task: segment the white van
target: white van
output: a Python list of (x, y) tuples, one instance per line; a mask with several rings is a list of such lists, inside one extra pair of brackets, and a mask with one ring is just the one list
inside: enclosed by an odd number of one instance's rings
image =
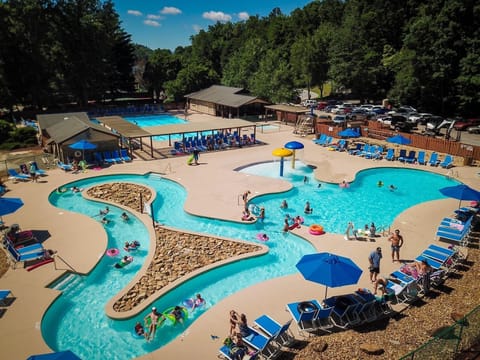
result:
[(309, 99), (308, 100), (304, 100), (302, 103), (303, 106), (308, 107), (312, 107), (312, 106), (316, 108), (318, 104), (317, 100)]

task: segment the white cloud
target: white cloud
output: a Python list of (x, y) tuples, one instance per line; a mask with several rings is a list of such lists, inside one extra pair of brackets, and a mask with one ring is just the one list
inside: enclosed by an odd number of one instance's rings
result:
[(240, 20), (246, 20), (251, 16), (246, 12), (239, 12), (241, 13), (237, 13), (239, 14), (237, 15)]
[(202, 30), (202, 27), (199, 25), (193, 24), (195, 25), (192, 25), (193, 30), (197, 33), (201, 31), (199, 30)]
[(231, 16), (220, 11), (218, 12), (214, 11), (210, 11), (208, 12), (204, 12), (202, 16), (203, 18), (214, 21), (226, 22), (231, 21), (232, 17)]
[(129, 10), (126, 12), (130, 15), (137, 16), (142, 16), (142, 12), (141, 12), (137, 10)]
[(148, 26), (157, 27), (161, 26), (162, 25), (158, 22), (153, 20), (144, 20), (144, 22), (143, 23)]
[(181, 14), (182, 12), (181, 10), (175, 7), (169, 7), (165, 6), (160, 12), (162, 14), (174, 15)]
[(147, 19), (156, 20), (162, 19), (162, 16), (153, 14), (148, 14), (146, 17)]

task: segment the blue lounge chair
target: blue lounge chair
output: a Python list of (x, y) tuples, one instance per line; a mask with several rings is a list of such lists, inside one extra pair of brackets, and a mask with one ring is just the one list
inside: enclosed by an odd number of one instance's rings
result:
[(428, 162), (430, 166), (438, 166), (439, 161), (438, 158), (438, 153), (434, 152), (433, 152), (430, 157), (429, 161)]
[(13, 268), (15, 269), (17, 263), (32, 260), (42, 259), (46, 256), (44, 250), (22, 254), (17, 251), (11, 244), (8, 244), (7, 247), (8, 252), (13, 261)]
[(395, 150), (393, 148), (389, 148), (387, 151), (387, 153), (385, 159), (389, 161), (391, 161), (395, 160)]
[(73, 168), (71, 164), (66, 164), (62, 162), (59, 159), (57, 162), (57, 167), (65, 171), (65, 172), (67, 171), (71, 171)]
[(442, 168), (446, 168), (447, 169), (453, 166), (453, 160), (454, 160), (452, 156), (450, 155), (446, 155), (445, 159), (439, 164)]
[(113, 158), (116, 163), (122, 163), (123, 161), (118, 151), (116, 150), (115, 150), (111, 152), (112, 160)]
[(24, 255), (29, 253), (43, 251), (44, 249), (42, 245), (43, 244), (35, 243), (27, 246), (19, 247), (14, 248), (16, 249), (16, 250), (20, 255)]
[(253, 322), (264, 332), (271, 337), (273, 336), (276, 343), (282, 346), (288, 346), (292, 344), (295, 340), (289, 329), (292, 320), (289, 321), (282, 326), (282, 325), (267, 315), (262, 315)]
[(399, 156), (399, 161), (407, 163), (414, 163), (416, 160), (416, 151), (412, 150), (410, 150), (408, 154), (408, 156), (400, 157)]
[(131, 157), (128, 155), (127, 150), (128, 149), (121, 149), (120, 152), (121, 156), (124, 161), (128, 162), (132, 161)]
[(468, 245), (468, 237), (464, 234), (454, 234), (450, 232), (444, 232), (440, 230), (436, 232), (436, 236), (438, 237), (440, 241), (446, 241), (452, 243), (452, 242), (461, 246), (465, 246)]
[(314, 140), (314, 144), (315, 143), (318, 145), (323, 145), (325, 142), (327, 136), (325, 135), (327, 134), (321, 134), (319, 138)]
[(1, 290), (0, 291), (0, 305), (5, 306), (7, 306), (7, 304), (6, 300), (9, 295), (12, 294), (11, 290), (7, 290), (3, 289)]
[(103, 164), (104, 164), (105, 161), (104, 160), (101, 154), (97, 152), (95, 152), (94, 155), (95, 160), (99, 166)]
[(370, 151), (371, 145), (367, 144), (365, 144), (362, 151), (358, 152), (356, 155), (360, 156), (364, 156), (369, 153), (370, 153)]
[(351, 155), (355, 155), (359, 152), (362, 151), (364, 144), (358, 143), (357, 143), (355, 147), (355, 148), (349, 150), (348, 153)]
[(419, 165), (426, 165), (425, 155), (425, 151), (419, 151), (418, 156), (418, 157), (417, 161)]
[(402, 162), (404, 162), (407, 157), (407, 153), (406, 149), (401, 149), (399, 155), (397, 159), (398, 160)]
[(254, 329), (250, 328), (251, 333), (247, 336), (243, 337), (243, 341), (249, 346), (254, 349), (258, 351), (259, 356), (264, 359), (273, 359), (279, 356), (281, 352), (281, 348), (274, 341), (274, 337), (267, 337), (258, 332)]
[(113, 164), (117, 162), (115, 160), (112, 156), (110, 152), (106, 151), (103, 152), (104, 161), (109, 164)]
[(317, 314), (321, 307), (317, 300), (309, 300), (311, 301), (294, 302), (296, 303), (287, 304), (287, 309), (293, 319), (297, 323), (301, 336), (305, 332), (308, 334), (317, 331), (317, 326), (315, 321)]
[(334, 324), (338, 327), (344, 329), (360, 324), (362, 321), (359, 315), (358, 311), (360, 308), (361, 304), (355, 296), (351, 295), (346, 295), (344, 296), (340, 296), (329, 298), (324, 300), (324, 303), (328, 306), (332, 308), (331, 318)]
[(30, 181), (31, 179), (32, 178), (28, 175), (23, 174), (19, 174), (16, 170), (12, 169), (8, 169), (9, 179), (25, 181)]

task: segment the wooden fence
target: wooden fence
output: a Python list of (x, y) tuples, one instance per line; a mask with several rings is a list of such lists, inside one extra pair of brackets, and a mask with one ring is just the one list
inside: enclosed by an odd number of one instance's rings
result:
[[(472, 145), (450, 140), (426, 136), (420, 134), (410, 133), (400, 133), (383, 127), (382, 124), (376, 121), (367, 121), (364, 125), (359, 127), (360, 131), (362, 137), (384, 141), (388, 138), (393, 136), (399, 134), (411, 140), (410, 146), (422, 149), (451, 155), (464, 158), (464, 165), (472, 165), (474, 161), (480, 162), (480, 146)], [(316, 123), (316, 134), (324, 134), (338, 138), (338, 132), (342, 130), (342, 127)]]

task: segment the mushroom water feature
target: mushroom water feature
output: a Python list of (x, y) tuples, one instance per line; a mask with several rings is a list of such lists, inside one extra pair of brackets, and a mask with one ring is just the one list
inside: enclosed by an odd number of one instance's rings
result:
[(278, 148), (272, 151), (272, 155), (279, 157), (280, 157), (280, 177), (283, 177), (284, 163), (284, 157), (287, 157), (292, 155), (294, 153), (291, 150), (283, 148)]
[(296, 141), (292, 141), (287, 143), (283, 146), (287, 149), (293, 150), (292, 151), (292, 160), (291, 165), (293, 170), (295, 168), (296, 150), (303, 149), (304, 147), (304, 145), (300, 142)]

